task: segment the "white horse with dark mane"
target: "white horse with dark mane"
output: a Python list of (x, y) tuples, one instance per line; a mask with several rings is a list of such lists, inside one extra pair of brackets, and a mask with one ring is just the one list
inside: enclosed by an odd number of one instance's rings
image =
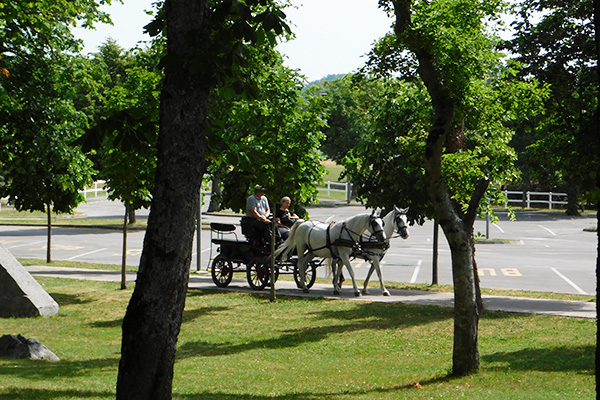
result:
[[(354, 249), (359, 245), (359, 241), (363, 233), (368, 230), (377, 240), (384, 242), (386, 238), (383, 226), (383, 222), (379, 216), (380, 210), (357, 215), (336, 223), (327, 224), (309, 221), (294, 224), (289, 236), (279, 247), (275, 252), (275, 256), (285, 260), (294, 247), (298, 255), (298, 263), (299, 281), (304, 292), (308, 292), (305, 281), (306, 266), (315, 256), (325, 258), (339, 259), (347, 268), (353, 282), (355, 296), (361, 295), (356, 283), (353, 269), (350, 263), (350, 257)], [(342, 291), (338, 283), (340, 279), (334, 279), (334, 294), (338, 294)], [(341, 274), (341, 268), (337, 268), (336, 275)]]
[(363, 294), (368, 294), (368, 283), (373, 272), (376, 271), (379, 279), (381, 291), (384, 296), (390, 296), (389, 292), (385, 287), (382, 277), (380, 263), (389, 248), (389, 241), (392, 237), (395, 230), (402, 239), (407, 239), (409, 236), (407, 220), (407, 216), (408, 208), (404, 209), (400, 209), (395, 206), (383, 219), (384, 225), (384, 231), (386, 235), (386, 242), (382, 243), (371, 235), (365, 233), (360, 242), (360, 251), (352, 255), (362, 258), (366, 261), (370, 261), (371, 265), (364, 282)]

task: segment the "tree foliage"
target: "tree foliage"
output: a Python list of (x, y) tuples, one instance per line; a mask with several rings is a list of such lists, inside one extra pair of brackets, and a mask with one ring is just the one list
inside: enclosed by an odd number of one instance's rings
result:
[(517, 33), (507, 46), (521, 67), (520, 80), (529, 82), (533, 77), (549, 87), (549, 95), (545, 105), (545, 113), (525, 126), (515, 139), (515, 145), (518, 149), (520, 166), (523, 172), (523, 185), (528, 188), (548, 190), (556, 189), (568, 191), (569, 195), (568, 213), (576, 215), (579, 196), (593, 189), (597, 167), (598, 139), (595, 134), (598, 82), (592, 14), (593, 0), (559, 2), (550, 0), (536, 1), (525, 0), (518, 5), (518, 18), (513, 25)]
[(222, 101), (212, 104), (220, 110), (211, 114), (218, 119), (212, 128), (223, 151), (212, 151), (215, 155), (220, 154), (219, 162), (212, 165), (225, 173), (221, 174), (223, 185), (223, 207), (239, 211), (245, 210), (246, 199), (255, 185), (260, 184), (266, 188), (266, 193), (275, 201), (285, 195), (290, 196), (296, 206), (307, 205), (317, 197), (314, 183), (321, 180), (322, 170), (319, 149), (322, 123), (318, 98), (301, 96), (303, 81), (297, 73), (284, 67), (280, 54), (269, 49), (257, 49), (253, 77), (256, 90), (252, 98), (233, 98), (229, 101), (220, 91)]

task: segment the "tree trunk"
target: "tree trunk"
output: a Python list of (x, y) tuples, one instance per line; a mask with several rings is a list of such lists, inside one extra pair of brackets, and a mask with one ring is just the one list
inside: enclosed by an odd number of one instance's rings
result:
[(52, 234), (51, 213), (51, 203), (47, 203), (46, 205), (47, 211), (47, 244), (46, 261), (48, 264), (52, 262), (51, 253)]
[(130, 207), (129, 206), (128, 216), (129, 224), (135, 224), (137, 220), (136, 215), (136, 210), (135, 210)]
[(475, 279), (473, 263), (473, 243), (472, 232), (479, 202), (487, 189), (488, 179), (482, 179), (473, 195), (466, 213), (462, 216), (456, 210), (447, 185), (442, 175), (442, 157), (447, 138), (455, 132), (454, 112), (455, 108), (455, 100), (445, 86), (433, 57), (422, 44), (426, 41), (417, 30), (412, 29), (411, 0), (395, 0), (394, 4), (396, 19), (396, 34), (417, 58), (419, 75), (431, 96), (434, 112), (431, 129), (428, 135), (425, 152), (425, 168), (428, 192), (434, 206), (436, 217), (450, 245), (452, 262), (455, 307), (454, 328), (453, 375), (463, 375), (479, 370), (480, 360), (478, 345), (478, 325), (479, 317), (476, 299)]
[(570, 216), (580, 216), (579, 209), (579, 190), (573, 185), (569, 183), (567, 190), (566, 189), (567, 195), (567, 205), (565, 213)]
[(117, 385), (117, 399), (171, 399), (173, 372), (177, 339), (180, 330), (189, 277), (194, 232), (201, 180), (206, 168), (204, 164), (205, 154), (206, 118), (209, 89), (206, 77), (197, 73), (197, 61), (206, 59), (207, 47), (210, 43), (210, 28), (207, 21), (208, 1), (167, 0), (165, 4), (168, 38), (165, 65), (165, 80), (161, 97), (160, 124), (158, 143), (158, 164), (153, 198), (136, 285), (123, 321), (121, 357)]
[(216, 212), (220, 210), (220, 201), (222, 192), (220, 184), (221, 180), (220, 175), (216, 172), (213, 176), (211, 187), (211, 196), (209, 205), (207, 211), (210, 212)]

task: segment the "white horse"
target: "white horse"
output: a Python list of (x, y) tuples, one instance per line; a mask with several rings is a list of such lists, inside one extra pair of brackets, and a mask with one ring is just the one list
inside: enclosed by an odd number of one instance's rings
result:
[(381, 273), (380, 262), (386, 253), (389, 246), (389, 239), (393, 236), (394, 228), (402, 239), (407, 239), (409, 236), (406, 213), (408, 212), (408, 208), (404, 209), (399, 209), (394, 205), (394, 209), (387, 214), (383, 219), (384, 223), (384, 229), (387, 239), (384, 247), (380, 246), (378, 241), (373, 241), (372, 237), (363, 237), (361, 244), (362, 254), (357, 254), (356, 257), (361, 257), (372, 264), (364, 281), (363, 294), (368, 295), (368, 282), (373, 272), (376, 271), (380, 282), (380, 286), (383, 296), (390, 296), (389, 291), (385, 288)]
[[(380, 210), (357, 215), (336, 223), (327, 224), (308, 221), (294, 224), (289, 236), (279, 247), (275, 252), (275, 256), (285, 260), (289, 254), (295, 247), (298, 255), (298, 270), (300, 278), (300, 284), (304, 292), (308, 292), (305, 282), (305, 273), (308, 263), (316, 256), (326, 258), (340, 259), (347, 268), (353, 282), (355, 296), (361, 295), (356, 283), (354, 273), (349, 259), (362, 234), (367, 230), (379, 240), (383, 242), (386, 238), (383, 226), (383, 222), (379, 216)], [(334, 279), (334, 294), (338, 294), (342, 291), (338, 283), (339, 279)], [(341, 274), (341, 268), (337, 268), (336, 275)]]

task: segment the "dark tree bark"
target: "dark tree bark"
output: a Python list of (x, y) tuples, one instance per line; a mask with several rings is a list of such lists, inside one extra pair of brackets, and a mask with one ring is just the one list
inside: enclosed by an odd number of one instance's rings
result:
[(152, 204), (136, 286), (123, 321), (121, 357), (117, 385), (117, 399), (171, 399), (173, 372), (177, 339), (180, 329), (188, 284), (193, 240), (201, 179), (204, 173), (206, 118), (209, 89), (206, 77), (198, 73), (199, 63), (206, 58), (210, 37), (210, 28), (208, 22), (208, 1), (167, 0), (164, 4), (168, 31), (165, 79), (161, 101), (157, 172)]
[(472, 233), (479, 203), (488, 186), (488, 179), (482, 179), (472, 197), (466, 213), (457, 211), (446, 183), (442, 175), (442, 154), (449, 137), (455, 133), (454, 113), (456, 102), (445, 85), (433, 56), (422, 44), (427, 43), (427, 38), (421, 37), (417, 31), (411, 30), (411, 0), (396, 0), (394, 3), (396, 19), (396, 34), (416, 57), (418, 62), (418, 73), (425, 85), (431, 97), (434, 110), (432, 125), (426, 144), (426, 177), (429, 194), (434, 206), (436, 217), (450, 245), (453, 275), (455, 309), (454, 326), (453, 375), (463, 375), (477, 371), (480, 365), (480, 359), (478, 347), (478, 326), (479, 316), (476, 295), (476, 277), (474, 271), (473, 237)]

